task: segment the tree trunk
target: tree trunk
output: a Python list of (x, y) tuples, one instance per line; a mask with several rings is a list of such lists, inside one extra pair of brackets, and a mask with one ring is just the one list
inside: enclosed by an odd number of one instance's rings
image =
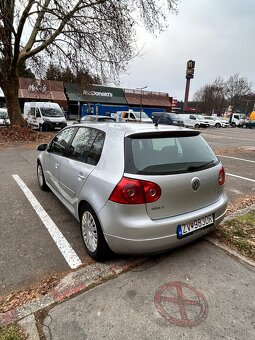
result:
[(9, 79), (2, 84), (2, 89), (4, 93), (7, 107), (8, 113), (10, 119), (11, 125), (14, 125), (25, 126), (25, 122), (21, 114), (18, 95), (19, 87), (19, 79), (17, 75), (13, 76), (13, 75), (8, 77)]

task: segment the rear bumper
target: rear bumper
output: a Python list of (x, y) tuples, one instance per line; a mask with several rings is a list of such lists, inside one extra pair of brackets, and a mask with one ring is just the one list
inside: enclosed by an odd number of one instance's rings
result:
[[(108, 201), (104, 208), (100, 211), (98, 216), (102, 226), (105, 237), (110, 248), (116, 253), (129, 254), (149, 254), (164, 251), (181, 246), (190, 242), (206, 234), (222, 221), (226, 212), (228, 199), (224, 193), (220, 200), (209, 206), (192, 212), (168, 218), (156, 220), (151, 220), (146, 213), (144, 206), (134, 207), (134, 213), (132, 214), (131, 207), (129, 206), (125, 215), (125, 207)], [(193, 233), (182, 239), (177, 239), (177, 225), (186, 223), (202, 217), (209, 214), (214, 214), (215, 220), (215, 225), (207, 228), (197, 230)]]

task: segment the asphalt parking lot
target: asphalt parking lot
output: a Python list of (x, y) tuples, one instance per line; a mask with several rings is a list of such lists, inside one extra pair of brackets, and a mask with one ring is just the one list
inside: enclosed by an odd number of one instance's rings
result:
[[(0, 295), (5, 295), (13, 291), (26, 288), (48, 276), (57, 275), (62, 275), (78, 267), (91, 261), (86, 254), (80, 234), (79, 224), (51, 192), (42, 192), (38, 187), (36, 175), (36, 158), (37, 152), (35, 148), (23, 146), (0, 148), (0, 164), (1, 178), (0, 189), (1, 193), (0, 202), (1, 209), (0, 224), (0, 237), (1, 241), (0, 256)], [(225, 167), (227, 175), (226, 191), (231, 203), (240, 195), (255, 194), (255, 130), (243, 129), (211, 129), (202, 130), (202, 135), (216, 152)], [(72, 250), (75, 265), (73, 267), (68, 263), (56, 244), (56, 241), (34, 209), (25, 193), (33, 197), (40, 205), (39, 210), (45, 212), (52, 226), (61, 232), (60, 239), (66, 241)], [(224, 149), (229, 149), (228, 153), (223, 153)], [(181, 250), (174, 250), (175, 254)], [(116, 261), (120, 258), (116, 255)], [(242, 146), (243, 150), (237, 149)]]

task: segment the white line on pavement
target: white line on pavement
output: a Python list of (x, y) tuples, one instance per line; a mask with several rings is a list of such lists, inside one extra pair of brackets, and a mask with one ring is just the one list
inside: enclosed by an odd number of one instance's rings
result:
[(25, 195), (37, 214), (38, 215), (50, 234), (60, 251), (71, 268), (74, 269), (83, 264), (77, 255), (63, 235), (57, 227), (56, 225), (38, 201), (30, 190), (18, 175), (12, 175), (14, 179), (17, 183)]
[(245, 159), (229, 156), (222, 155), (218, 155), (216, 156), (227, 158), (239, 160), (248, 162), (255, 163), (255, 161)]
[(238, 178), (253, 182), (255, 183), (255, 180), (253, 179), (248, 178), (236, 175), (228, 173), (226, 173), (226, 175)]

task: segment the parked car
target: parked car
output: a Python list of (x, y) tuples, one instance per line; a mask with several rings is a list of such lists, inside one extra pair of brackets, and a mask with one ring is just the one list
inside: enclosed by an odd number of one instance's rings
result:
[(127, 110), (129, 111), (117, 111), (116, 113), (112, 113), (112, 117), (114, 117), (115, 118), (117, 122), (137, 122), (148, 123), (152, 123), (152, 120), (145, 112), (141, 111), (134, 111), (131, 109)]
[(249, 120), (242, 122), (241, 127), (244, 128), (251, 128), (249, 129), (255, 128), (255, 120)]
[(97, 115), (88, 115), (81, 117), (79, 120), (74, 122), (73, 124), (88, 122), (115, 122), (115, 118), (107, 116)]
[(188, 114), (179, 114), (179, 116), (183, 121), (185, 126), (188, 127), (192, 127), (197, 129), (201, 127), (204, 128), (206, 128), (210, 126), (209, 122), (208, 121), (204, 119), (202, 115)]
[(224, 120), (219, 117), (211, 116), (203, 116), (203, 118), (209, 122), (210, 126), (213, 126), (217, 128), (224, 127), (229, 127), (230, 125), (228, 121)]
[(176, 114), (175, 113), (159, 112), (152, 112), (152, 120), (154, 124), (174, 125), (179, 126), (184, 126), (183, 120)]
[(7, 110), (6, 108), (0, 108), (0, 126), (6, 126), (10, 125), (10, 121)]
[(43, 190), (51, 190), (80, 223), (82, 235), (87, 252), (93, 258), (99, 260), (105, 259), (110, 252), (126, 254), (148, 254), (160, 252), (186, 244), (206, 234), (223, 220), (227, 207), (227, 198), (224, 192), (225, 174), (224, 168), (217, 157), (198, 131), (179, 127), (136, 123), (87, 124), (83, 123), (65, 128), (57, 134), (49, 144), (42, 144), (37, 147), (40, 152), (37, 159), (37, 174), (39, 186)]

